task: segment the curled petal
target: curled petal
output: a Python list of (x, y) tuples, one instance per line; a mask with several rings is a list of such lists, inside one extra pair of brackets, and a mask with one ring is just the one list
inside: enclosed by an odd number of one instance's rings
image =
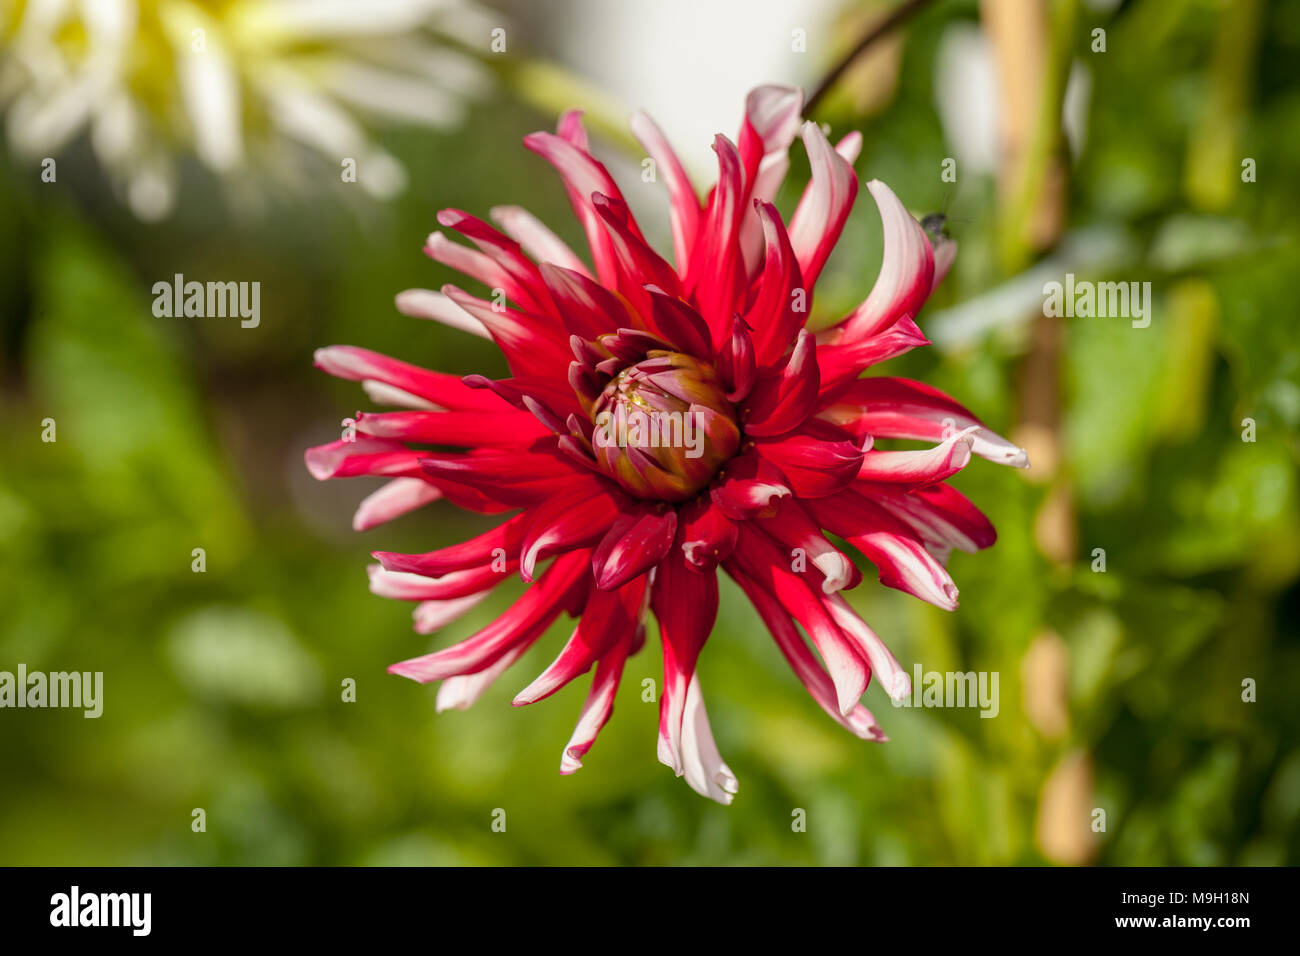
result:
[(700, 495), (682, 507), (679, 521), (682, 529), (680, 535), (681, 547), (688, 565), (700, 570), (710, 570), (726, 559), (734, 548), (737, 540), (738, 528), (708, 496)]
[(728, 518), (734, 521), (743, 521), (762, 516), (774, 514), (779, 500), (792, 494), (784, 476), (774, 466), (752, 454), (746, 454), (733, 459), (719, 476), (710, 492), (711, 502)]
[(978, 426), (971, 427), (955, 433), (933, 448), (925, 451), (869, 451), (864, 454), (858, 477), (865, 480), (893, 482), (924, 486), (942, 481), (959, 471), (969, 462), (973, 443), (971, 436)]
[(420, 634), (430, 634), (455, 621), (480, 603), (491, 593), (491, 589), (484, 590), (457, 598), (424, 601), (417, 605), (413, 612), (414, 630)]
[(881, 376), (860, 379), (824, 398), (817, 417), (842, 427), (860, 439), (866, 436), (913, 439), (927, 441), (944, 441), (953, 431), (978, 426), (970, 435), (973, 453), (994, 462), (1023, 468), (1029, 465), (1026, 451), (988, 429), (967, 409), (945, 394), (923, 383), (907, 379)]
[(876, 179), (867, 184), (880, 212), (884, 233), (884, 252), (880, 273), (869, 295), (842, 323), (841, 342), (850, 343), (879, 333), (904, 316), (915, 316), (932, 290), (934, 275), (934, 254), (924, 230), (885, 184)]
[(845, 345), (818, 345), (817, 358), (821, 376), (821, 390), (825, 393), (846, 382), (857, 378), (868, 368), (921, 346), (928, 345), (929, 341), (910, 317), (904, 316), (896, 323), (879, 333)]
[(499, 567), (507, 560), (518, 557), (523, 534), (530, 518), (529, 513), (521, 513), (492, 529), (462, 543), (422, 554), (410, 554), (382, 551), (372, 552), (372, 556), (387, 570), (435, 577), (496, 561)]
[(832, 594), (824, 598), (825, 605), (845, 635), (853, 641), (861, 653), (870, 663), (871, 669), (893, 701), (903, 699), (911, 695), (911, 680), (896, 659), (872, 629), (855, 613), (840, 594)]
[(819, 127), (811, 121), (804, 124), (802, 136), (810, 159), (812, 177), (790, 221), (790, 237), (807, 289), (814, 287), (821, 270), (838, 239), (856, 196), (858, 185), (852, 166), (832, 148)]
[(686, 693), (682, 725), (682, 771), (688, 784), (698, 793), (724, 805), (730, 804), (738, 790), (737, 778), (721, 757), (712, 733), (699, 684), (698, 674), (692, 674)]

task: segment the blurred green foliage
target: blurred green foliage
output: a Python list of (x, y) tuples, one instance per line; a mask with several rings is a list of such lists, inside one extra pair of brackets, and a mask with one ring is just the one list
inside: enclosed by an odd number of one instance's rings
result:
[[(354, 205), (347, 184), (322, 185), (317, 202), (240, 217), (191, 169), (176, 220), (148, 229), (121, 216), (85, 156), (64, 159), (58, 188), (0, 159), (0, 289), (4, 423), (0, 445), (0, 669), (105, 671), (105, 714), (93, 721), (74, 711), (0, 711), (0, 864), (996, 864), (1048, 861), (1037, 835), (1054, 779), (1108, 819), (1090, 858), (1110, 864), (1275, 864), (1300, 861), (1300, 584), (1300, 340), (1294, 281), (1300, 273), (1300, 7), (1261, 3), (1244, 59), (1220, 41), (1235, 4), (1136, 2), (1114, 15), (1079, 10), (1071, 52), (1093, 76), (1086, 147), (1070, 173), (1067, 232), (1104, 226), (1133, 238), (1135, 257), (1098, 278), (1153, 282), (1156, 318), (1142, 331), (1116, 320), (1060, 320), (1061, 477), (1052, 489), (978, 460), (954, 482), (995, 520), (1001, 539), (990, 552), (951, 559), (963, 605), (950, 615), (867, 581), (851, 598), (907, 666), (1000, 672), (1000, 711), (893, 709), (875, 686), (867, 698), (892, 742), (870, 746), (840, 731), (807, 697), (744, 599), (730, 585), (700, 670), (718, 743), (742, 784), (731, 809), (703, 801), (654, 759), (657, 706), (642, 701), (642, 681), (659, 677), (655, 641), (630, 663), (612, 719), (576, 777), (555, 772), (583, 693), (577, 686), (525, 710), (508, 702), (553, 655), (563, 623), (466, 713), (433, 714), (434, 692), (383, 672), (431, 645), (410, 630), (409, 607), (366, 592), (368, 550), (429, 551), (487, 527), (442, 503), (361, 536), (349, 531), (350, 512), (370, 482), (313, 483), (301, 465), (302, 448), (337, 436), (339, 421), (366, 403), (359, 389), (311, 370), (313, 347), (348, 342), (456, 373), (505, 371), (490, 344), (396, 315), (392, 294), (453, 279), (418, 251), (438, 208), (521, 203), (578, 244), (562, 189), (518, 137), (553, 122), (502, 92), (454, 135), (390, 133), (386, 142), (411, 169), (411, 192), (388, 208)], [(859, 174), (886, 180), (917, 214), (945, 208), (962, 249), (956, 269), (920, 318), (1000, 289), (994, 183), (942, 184), (935, 172), (948, 150), (933, 105), (935, 59), (944, 28), (977, 15), (975, 3), (939, 3), (909, 27), (896, 97), (876, 116), (856, 117), (841, 103), (827, 121), (866, 134)], [(1032, 314), (998, 316), (997, 330), (959, 348), (918, 350), (885, 368), (950, 391), (1004, 434), (1019, 422)], [(149, 289), (174, 275), (262, 281), (262, 325), (250, 331), (227, 319), (155, 319)], [(880, 262), (879, 218), (863, 194), (818, 295), (823, 318), (858, 302)], [(1044, 734), (1026, 714), (1040, 672), (1025, 663), (1030, 646), (1051, 631), (1068, 651), (1064, 727)], [(1035, 527), (1048, 496), (1065, 484), (1077, 533), (1074, 559), (1053, 562), (1039, 550)], [(1203, 143), (1224, 129), (1209, 111), (1234, 111), (1236, 145), (1214, 167)], [(514, 589), (446, 630), (436, 644), (468, 634), (501, 611)], [(778, 203), (788, 214), (807, 166), (795, 150), (795, 178)], [(1258, 182), (1238, 182), (1239, 154), (1257, 160)], [(1108, 53), (1089, 52), (1089, 29), (1108, 27)], [(40, 441), (44, 418), (57, 421), (57, 443)], [(507, 833), (489, 827), (496, 807), (508, 811)], [(807, 833), (791, 831), (794, 809), (807, 810)], [(202, 807), (208, 830), (191, 832), (191, 810)], [(206, 572), (191, 571), (193, 548), (205, 549)], [(1094, 547), (1106, 550), (1106, 573), (1092, 571)], [(341, 701), (344, 679), (356, 680), (356, 703)], [(1245, 678), (1257, 681), (1257, 702), (1242, 702)], [(1242, 441), (1243, 418), (1256, 421), (1255, 442)]]

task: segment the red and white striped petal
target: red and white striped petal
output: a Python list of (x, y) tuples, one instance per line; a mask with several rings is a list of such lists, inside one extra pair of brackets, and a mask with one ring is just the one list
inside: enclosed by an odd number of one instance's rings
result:
[(571, 774), (582, 767), (582, 758), (586, 756), (600, 731), (611, 716), (616, 695), (630, 647), (630, 641), (624, 640), (615, 643), (598, 662), (590, 690), (573, 733), (565, 747), (561, 762), (560, 774)]
[(679, 274), (685, 274), (698, 233), (701, 219), (701, 208), (699, 199), (682, 164), (660, 129), (646, 113), (638, 111), (631, 116), (630, 124), (633, 134), (654, 161), (668, 188), (670, 199), (670, 219), (675, 258)]
[(435, 321), (452, 328), (486, 339), (490, 338), (488, 331), (481, 323), (442, 293), (437, 291), (419, 288), (412, 288), (397, 294), (395, 304), (398, 311), (407, 316)]
[(525, 252), (540, 264), (550, 263), (591, 278), (590, 271), (577, 254), (547, 226), (529, 212), (518, 206), (507, 205), (493, 207), (489, 213), (494, 222), (509, 236), (521, 245)]
[(332, 346), (315, 350), (314, 359), (315, 366), (336, 377), (354, 381), (378, 381), (429, 401), (440, 407), (455, 410), (501, 410), (504, 404), (494, 394), (468, 387), (459, 377), (417, 367), (366, 349), (349, 346)]
[(810, 161), (812, 177), (791, 220), (789, 232), (806, 288), (812, 289), (831, 251), (839, 237), (857, 194), (858, 182), (852, 166), (833, 149), (818, 126), (810, 121), (803, 125), (802, 136)]
[(747, 578), (729, 569), (757, 610), (783, 654), (800, 680), (813, 698), (832, 719), (862, 739), (883, 742), (887, 739), (869, 710), (860, 703), (845, 715), (840, 711), (833, 682), (800, 635), (788, 613), (772, 595)]
[(503, 615), (470, 638), (446, 649), (391, 665), (387, 671), (424, 683), (483, 670), (520, 644), (533, 640), (547, 628), (568, 602), (571, 590), (576, 586), (587, 587), (583, 577), (589, 557), (589, 552), (575, 551), (560, 556), (541, 578)]
[(448, 677), (439, 686), (435, 702), (436, 713), (441, 713), (448, 710), (465, 710), (472, 706), (491, 685), (531, 647), (536, 638), (515, 645), (489, 666), (476, 672)]
[(555, 660), (530, 684), (515, 696), (513, 703), (516, 707), (531, 704), (546, 698), (589, 669), (618, 642), (630, 642), (638, 625), (647, 583), (643, 577), (616, 590), (592, 592), (583, 610), (579, 623)]
[(866, 436), (941, 441), (949, 437), (953, 431), (978, 426), (970, 435), (973, 453), (996, 463), (1024, 468), (1029, 466), (1027, 452), (988, 429), (967, 409), (945, 394), (923, 383), (908, 379), (879, 376), (858, 380), (824, 398), (817, 417), (842, 427), (859, 439)]
[(910, 678), (883, 642), (839, 594), (825, 596), (824, 601), (826, 607), (845, 635), (853, 642), (860, 652), (870, 663), (872, 672), (890, 697), (894, 700), (901, 700), (911, 695), (911, 683)]
[(681, 776), (685, 773), (685, 757), (682, 740), (688, 688), (701, 650), (712, 629), (718, 608), (718, 592), (716, 572), (712, 570), (701, 571), (687, 567), (681, 548), (672, 548), (657, 568), (651, 603), (660, 628), (664, 665), (664, 681), (660, 702), (660, 719), (658, 743), (658, 759)]
[(362, 499), (354, 515), (352, 524), (355, 531), (362, 532), (417, 509), (442, 497), (442, 492), (434, 485), (422, 478), (395, 478)]
[(822, 657), (836, 689), (837, 705), (842, 714), (847, 714), (856, 706), (866, 688), (871, 673), (866, 660), (828, 612), (822, 601), (826, 596), (813, 590), (802, 576), (790, 570), (791, 556), (782, 553), (767, 535), (746, 525), (741, 530), (739, 545), (724, 566), (729, 570), (734, 566), (742, 575), (751, 579), (775, 597), (801, 624)]
[(688, 784), (698, 793), (724, 805), (729, 805), (738, 791), (737, 778), (721, 757), (711, 730), (697, 674), (692, 674), (686, 693), (682, 725), (682, 771)]
[(934, 254), (924, 230), (888, 186), (878, 180), (872, 180), (867, 185), (880, 211), (884, 233), (884, 251), (880, 272), (870, 294), (841, 324), (837, 344), (854, 342), (877, 334), (905, 316), (915, 316), (933, 288)]
[(901, 483), (924, 486), (942, 481), (959, 471), (969, 462), (973, 445), (973, 434), (979, 426), (971, 426), (953, 434), (932, 449), (921, 451), (868, 451), (864, 453), (857, 477), (864, 480)]
[(491, 593), (491, 589), (484, 590), (457, 598), (423, 601), (412, 611), (414, 630), (420, 634), (432, 634), (463, 616), (483, 601)]

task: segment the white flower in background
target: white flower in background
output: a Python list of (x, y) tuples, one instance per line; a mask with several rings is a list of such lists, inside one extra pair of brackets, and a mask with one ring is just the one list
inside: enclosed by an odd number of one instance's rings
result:
[[(5, 109), (5, 136), (16, 155), (34, 162), (53, 155), (83, 132), (136, 216), (146, 220), (164, 217), (173, 205), (177, 179), (176, 154), (191, 152), (207, 167), (226, 178), (254, 167), (297, 173), (286, 148), (286, 140), (319, 152), (328, 162), (318, 174), (342, 177), (353, 160), (356, 182), (376, 197), (388, 197), (402, 190), (406, 175), (395, 158), (370, 141), (362, 117), (435, 127), (454, 126), (463, 117), (464, 99), (481, 93), (488, 71), (464, 49), (486, 49), (498, 20), (468, 0), (0, 0), (0, 108)], [(301, 176), (278, 177), (290, 185)]]

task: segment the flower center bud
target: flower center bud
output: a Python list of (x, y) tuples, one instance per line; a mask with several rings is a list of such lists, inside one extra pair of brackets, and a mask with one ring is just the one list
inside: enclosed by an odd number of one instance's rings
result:
[(683, 502), (704, 488), (721, 466), (735, 454), (741, 442), (732, 404), (727, 401), (713, 366), (681, 353), (652, 349), (646, 359), (623, 369), (609, 383), (593, 405), (593, 447), (600, 467), (633, 494), (641, 498)]

